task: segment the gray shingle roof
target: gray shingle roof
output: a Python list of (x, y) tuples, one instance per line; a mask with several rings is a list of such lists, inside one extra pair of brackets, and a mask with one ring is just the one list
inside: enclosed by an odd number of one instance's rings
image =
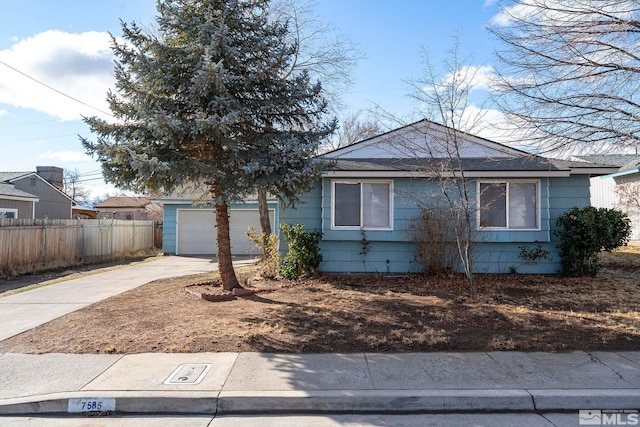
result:
[(622, 172), (635, 171), (640, 170), (640, 156), (639, 156), (630, 161), (625, 164), (620, 168), (620, 172)]
[(567, 170), (581, 163), (551, 160), (534, 156), (529, 157), (507, 158), (461, 158), (459, 164), (456, 159), (427, 159), (409, 158), (405, 159), (389, 158), (349, 159), (339, 159), (335, 161), (331, 170), (340, 171), (412, 171), (437, 169), (442, 170), (450, 169), (449, 165), (457, 169), (462, 169), (468, 171), (552, 171)]
[(640, 156), (633, 154), (605, 154), (601, 155), (595, 155), (575, 156), (578, 158), (590, 162), (604, 165), (617, 167), (621, 168), (633, 161), (640, 162)]
[(0, 199), (4, 196), (28, 198), (34, 199), (38, 197), (37, 196), (17, 189), (11, 184), (4, 183), (0, 182)]
[(595, 162), (616, 167), (619, 168), (618, 172), (635, 172), (640, 170), (640, 155), (632, 154), (610, 154), (606, 155), (596, 155), (578, 156), (579, 159), (583, 159), (586, 161)]
[(151, 199), (146, 197), (124, 196), (117, 196), (108, 198), (100, 203), (96, 205), (96, 208), (102, 209), (109, 208), (143, 208), (151, 203)]
[(16, 178), (33, 173), (35, 173), (33, 171), (21, 172), (1, 172), (0, 170), (0, 182), (5, 182), (10, 180)]

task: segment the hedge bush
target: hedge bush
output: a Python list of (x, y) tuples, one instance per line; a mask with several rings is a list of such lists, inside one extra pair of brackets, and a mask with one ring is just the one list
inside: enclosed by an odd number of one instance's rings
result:
[(288, 244), (288, 251), (283, 260), (280, 270), (281, 277), (292, 278), (310, 277), (315, 275), (322, 260), (322, 255), (320, 254), (319, 243), (323, 234), (317, 231), (311, 232), (307, 232), (302, 224), (288, 225), (290, 224), (281, 224), (280, 228)]
[(629, 239), (631, 228), (629, 219), (625, 213), (617, 209), (597, 208), (589, 206), (581, 209), (573, 208), (563, 214), (557, 219), (556, 224), (562, 228), (553, 233), (561, 238), (559, 246), (563, 274), (570, 276), (596, 276), (600, 267), (598, 263), (597, 255), (602, 251), (611, 251), (627, 243)]

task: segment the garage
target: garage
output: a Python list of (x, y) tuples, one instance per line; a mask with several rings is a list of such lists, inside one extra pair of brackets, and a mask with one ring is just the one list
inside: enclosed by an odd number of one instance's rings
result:
[[(177, 236), (176, 255), (190, 255), (217, 254), (216, 242), (215, 216), (213, 209), (177, 209)], [(247, 229), (251, 226), (260, 231), (259, 215), (257, 210), (251, 209), (229, 209), (230, 224), (231, 251), (233, 255), (255, 255), (257, 251), (254, 243), (250, 241), (246, 235)], [(271, 224), (274, 225), (274, 213), (271, 209), (269, 213)]]

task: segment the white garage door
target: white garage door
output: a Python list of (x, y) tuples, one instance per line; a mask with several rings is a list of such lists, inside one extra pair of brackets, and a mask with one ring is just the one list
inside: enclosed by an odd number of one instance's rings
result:
[[(213, 254), (217, 253), (216, 241), (215, 216), (213, 210), (199, 209), (178, 210), (177, 217), (177, 255), (186, 255)], [(231, 253), (235, 255), (252, 255), (256, 254), (255, 244), (248, 239), (246, 232), (249, 226), (253, 226), (258, 232), (260, 228), (259, 215), (257, 210), (237, 210), (231, 209), (230, 214)], [(273, 211), (269, 210), (269, 214), (272, 226), (274, 219)]]

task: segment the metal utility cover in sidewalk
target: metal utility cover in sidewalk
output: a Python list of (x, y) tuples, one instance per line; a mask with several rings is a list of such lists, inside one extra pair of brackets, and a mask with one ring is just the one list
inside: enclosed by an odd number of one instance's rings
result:
[(180, 364), (164, 383), (166, 385), (178, 385), (183, 384), (192, 385), (200, 383), (212, 366), (211, 364)]

